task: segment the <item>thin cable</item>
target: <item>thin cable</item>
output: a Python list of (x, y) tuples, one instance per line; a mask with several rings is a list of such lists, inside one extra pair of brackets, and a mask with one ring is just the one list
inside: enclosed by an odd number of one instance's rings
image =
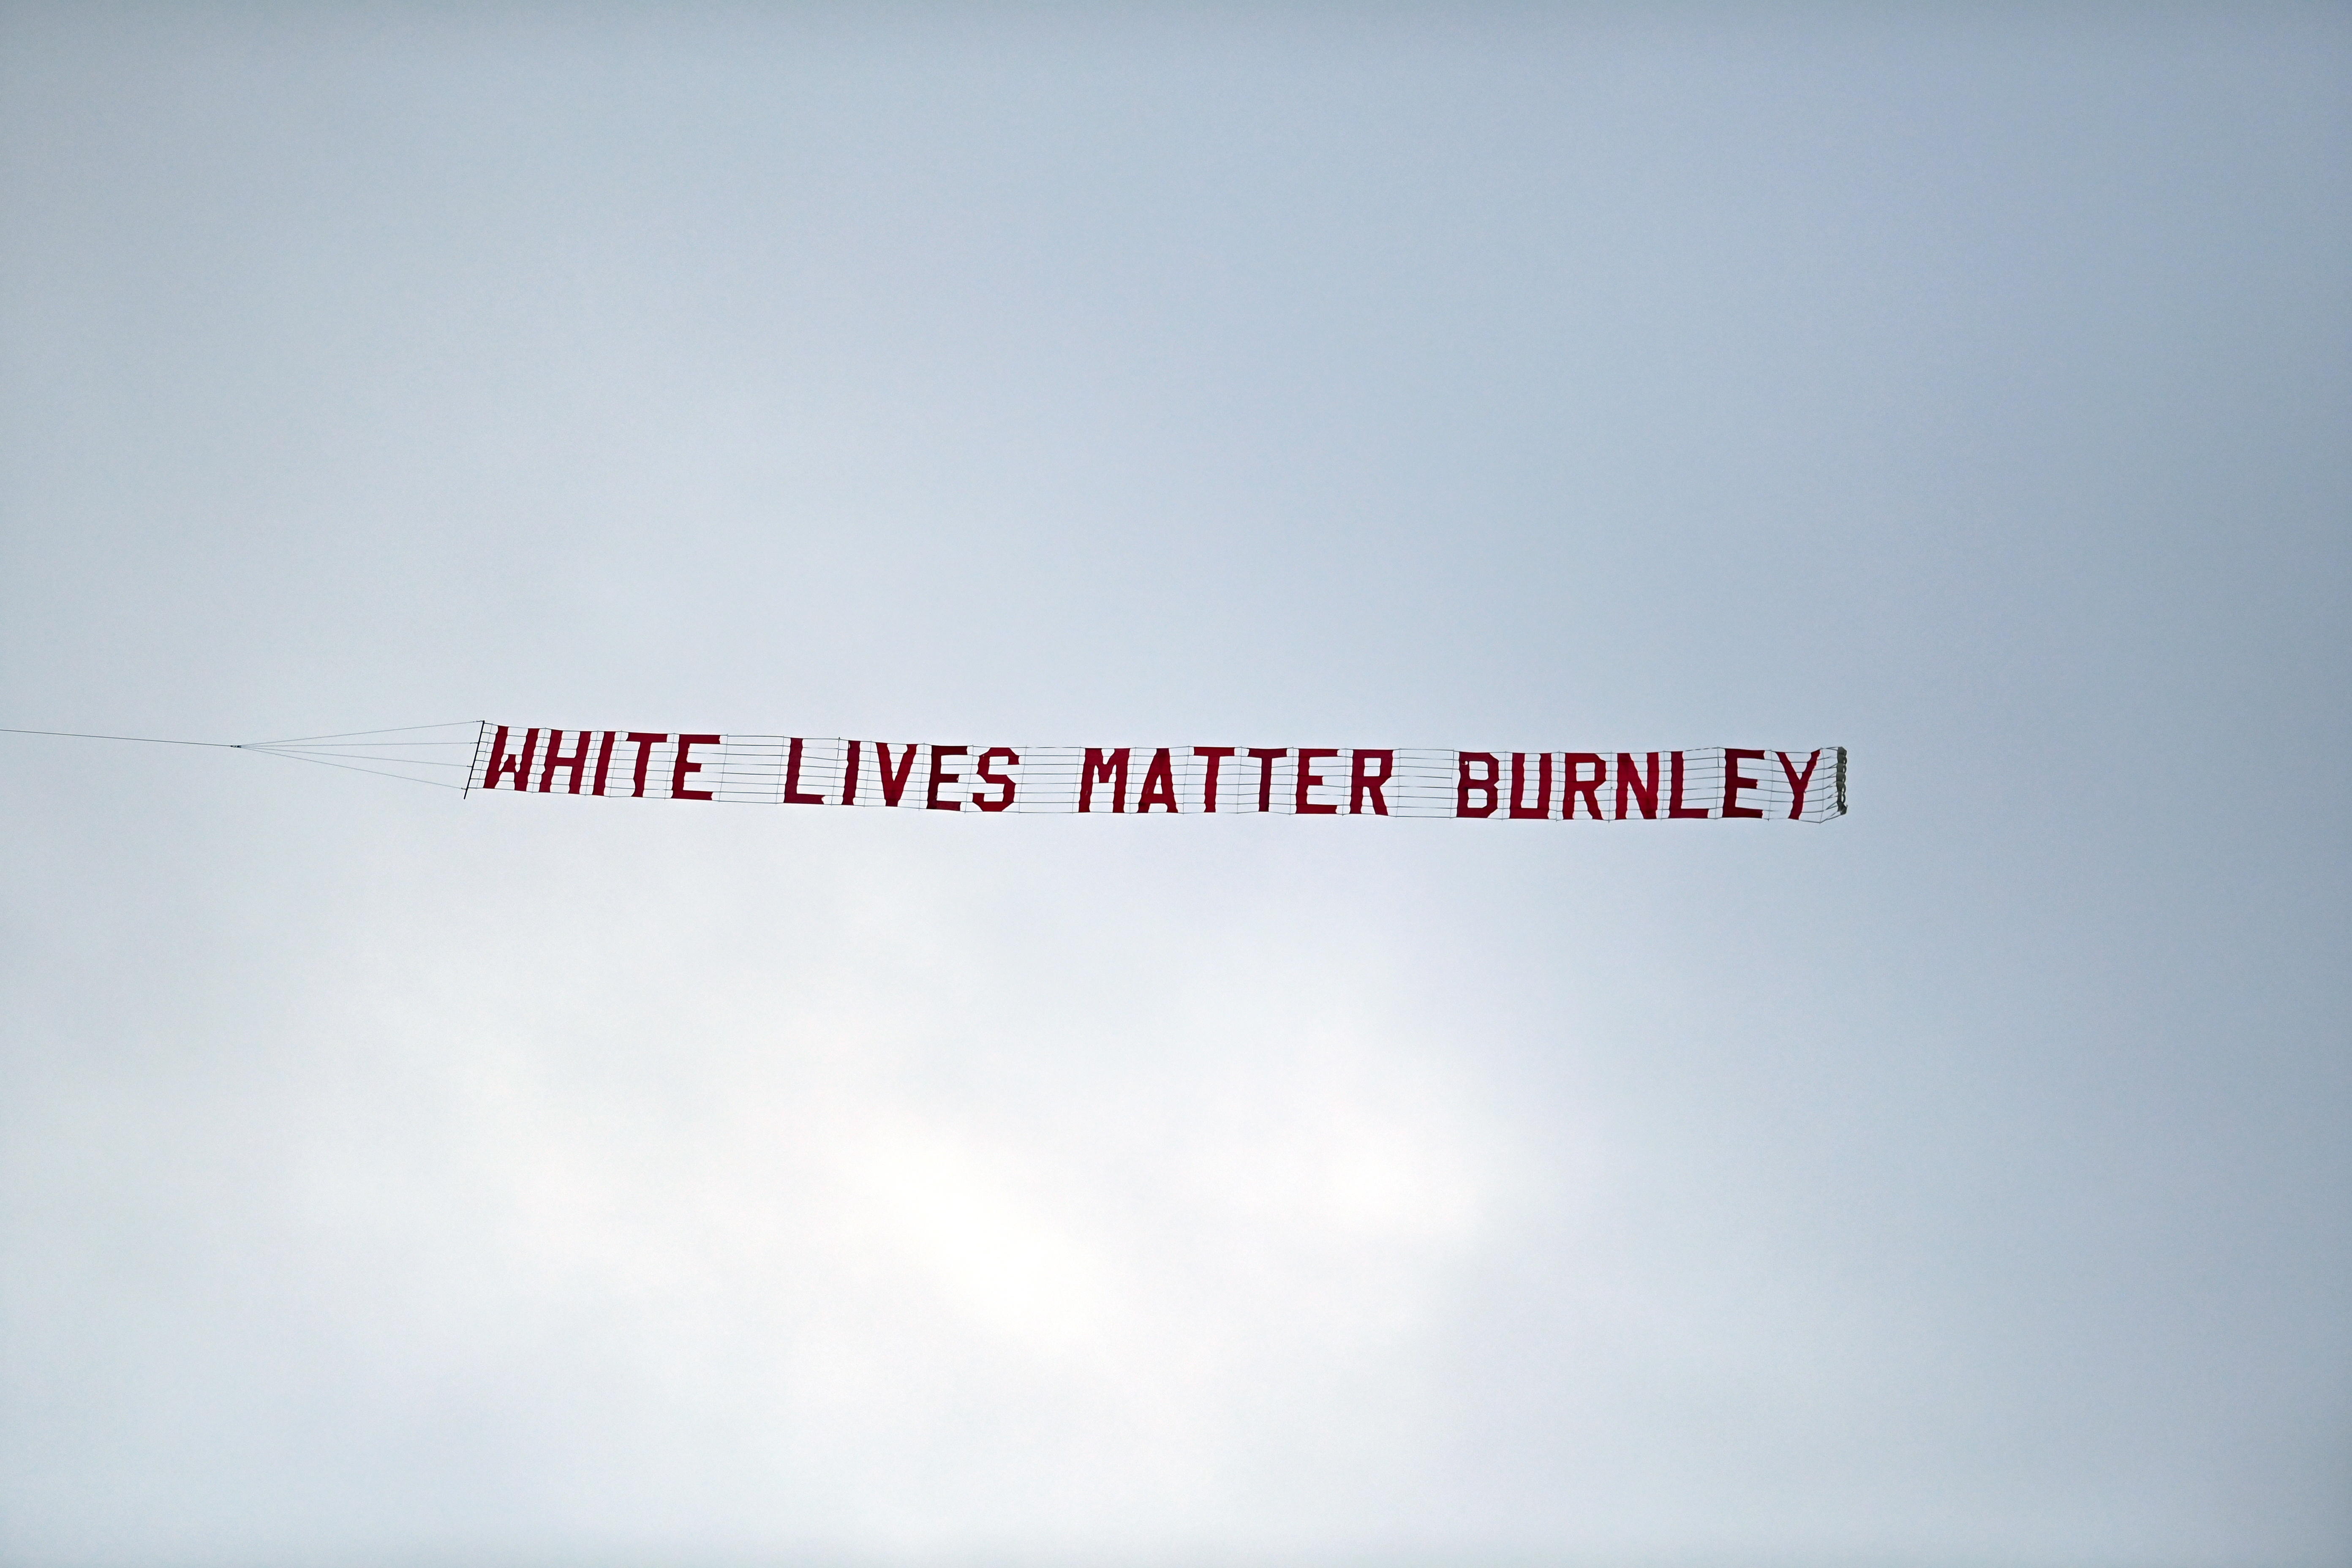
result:
[[(219, 749), (235, 749), (363, 773), (442, 788), (461, 787), (438, 781), (352, 765), (292, 752), (272, 750), (268, 743), (211, 742), (168, 738), (127, 736), (89, 732), (60, 731), (0, 727), (0, 732), (57, 737), (98, 739), (139, 743), (157, 743)], [(456, 766), (459, 764), (418, 762), (407, 765)], [(409, 729), (435, 728), (440, 726), (414, 726)], [(358, 734), (394, 732), (390, 731), (364, 731)]]
[[(425, 763), (392, 759), (362, 757), (341, 761), (341, 765), (355, 765), (360, 762), (394, 762), (404, 767), (427, 766), (440, 768), (466, 769), (467, 764), (453, 763)], [(335, 753), (315, 753), (249, 748), (258, 754), (284, 757), (291, 760), (326, 762), (337, 759)]]
[(0, 728), (0, 733), (14, 733), (69, 738), (89, 738), (145, 743), (162, 743), (228, 749), (244, 749), (236, 743), (201, 742), (164, 738), (144, 737), (6, 728)]
[(457, 721), (439, 723), (390, 728), (366, 731), (341, 732), (338, 734), (292, 737), (282, 740), (243, 743), (256, 747), (370, 736), (390, 733), (402, 733), (428, 729), (456, 728), (467, 723), (475, 723), (478, 721)]
[(241, 749), (292, 752), (316, 752), (342, 755), (375, 755), (387, 750), (403, 753), (420, 749), (447, 751), (457, 745), (471, 745), (470, 742), (392, 743), (348, 742), (321, 744), (240, 742)]
[(358, 763), (387, 764), (395, 769), (424, 768), (440, 770), (456, 769), (463, 771), (468, 764), (457, 762), (442, 762), (398, 757), (388, 757), (360, 753), (288, 750), (267, 748), (242, 748), (261, 754), (290, 757), (299, 760), (337, 760)]
[(431, 787), (449, 789), (461, 786), (436, 780), (416, 778), (410, 775), (385, 772), (382, 770), (357, 767), (348, 763), (331, 762), (317, 758), (258, 748), (232, 748), (236, 749), (253, 749), (257, 754), (276, 756), (285, 759), (353, 771), (414, 783)]
[(418, 759), (383, 758), (372, 755), (261, 747), (240, 747), (257, 753), (285, 757), (295, 760), (318, 761), (339, 759), (351, 763), (362, 762), (394, 762), (404, 767), (425, 767), (467, 769), (469, 764), (453, 762), (441, 762)]

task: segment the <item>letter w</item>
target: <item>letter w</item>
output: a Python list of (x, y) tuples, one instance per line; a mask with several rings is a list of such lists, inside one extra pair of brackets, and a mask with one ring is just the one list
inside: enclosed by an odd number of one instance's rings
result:
[(509, 727), (501, 724), (497, 731), (482, 787), (486, 790), (497, 788), (501, 775), (511, 775), (517, 791), (528, 791), (530, 775), (540, 731), (534, 728), (528, 731), (525, 747), (519, 756), (507, 752), (507, 746), (510, 733)]

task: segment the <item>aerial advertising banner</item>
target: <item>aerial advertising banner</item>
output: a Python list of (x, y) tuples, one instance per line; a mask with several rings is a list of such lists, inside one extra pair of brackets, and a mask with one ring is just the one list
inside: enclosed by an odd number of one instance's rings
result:
[(1126, 815), (1254, 814), (1538, 820), (1830, 820), (1846, 812), (1846, 753), (1843, 747), (1528, 751), (1214, 745), (1085, 746), (876, 742), (822, 737), (539, 728), (483, 724), (465, 786), (470, 792), (914, 810)]

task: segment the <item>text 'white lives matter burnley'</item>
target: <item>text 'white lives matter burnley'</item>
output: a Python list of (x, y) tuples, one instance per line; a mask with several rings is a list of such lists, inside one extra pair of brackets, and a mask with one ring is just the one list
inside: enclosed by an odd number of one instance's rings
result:
[(1085, 746), (881, 742), (825, 737), (528, 727), (483, 723), (468, 771), (468, 793), (957, 812), (1113, 815), (1434, 817), (1517, 821), (1830, 821), (1846, 813), (1847, 756), (1844, 747), (1527, 751), (1215, 745)]

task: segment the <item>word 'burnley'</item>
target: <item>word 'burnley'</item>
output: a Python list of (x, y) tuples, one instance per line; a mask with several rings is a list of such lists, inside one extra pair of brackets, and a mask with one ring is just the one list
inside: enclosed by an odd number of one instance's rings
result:
[(885, 742), (810, 737), (549, 729), (484, 725), (469, 773), (468, 790), (800, 805), (853, 805), (946, 811), (1154, 815), (1251, 814), (1572, 820), (1828, 820), (1845, 812), (1846, 755), (1843, 747), (1522, 752), (1315, 747), (1163, 746), (1089, 747)]

